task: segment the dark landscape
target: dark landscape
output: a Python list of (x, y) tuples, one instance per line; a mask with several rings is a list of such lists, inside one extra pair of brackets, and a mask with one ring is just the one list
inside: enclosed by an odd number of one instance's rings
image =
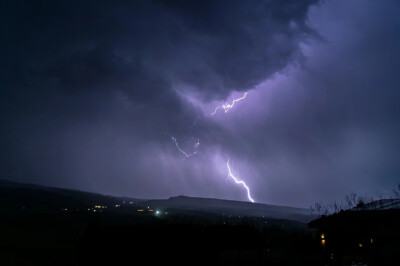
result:
[(320, 266), (347, 265), (400, 265), (400, 0), (17, 0), (0, 0), (0, 266), (175, 265), (316, 265)]
[[(0, 249), (0, 261), (2, 265), (121, 265), (128, 261), (130, 265), (140, 265), (144, 261), (150, 264), (163, 264), (167, 261), (179, 265), (229, 265), (321, 265), (325, 263), (332, 265), (339, 265), (343, 263), (364, 263), (370, 265), (395, 265), (399, 260), (400, 212), (398, 200), (394, 208), (383, 210), (345, 211), (318, 219), (319, 215), (311, 215), (310, 210), (304, 209), (234, 201), (179, 196), (164, 200), (144, 200), (121, 197), (115, 197), (87, 192), (0, 181), (0, 226), (1, 230)], [(321, 244), (321, 234), (325, 234), (326, 243)], [(357, 245), (364, 243), (362, 248)]]

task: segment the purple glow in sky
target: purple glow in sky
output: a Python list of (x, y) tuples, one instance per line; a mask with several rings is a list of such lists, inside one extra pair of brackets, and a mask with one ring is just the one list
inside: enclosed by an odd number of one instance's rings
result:
[[(251, 190), (251, 197), (265, 203), (306, 207), (315, 202), (343, 199), (345, 194), (355, 192), (361, 195), (389, 194), (400, 177), (400, 93), (398, 89), (400, 62), (400, 4), (395, 1), (298, 0), (206, 1), (117, 1), (97, 3), (90, 1), (76, 3), (69, 1), (6, 1), (7, 10), (0, 18), (3, 41), (0, 45), (2, 56), (0, 111), (1, 121), (0, 178), (24, 182), (140, 198), (165, 198), (178, 195), (220, 198), (248, 201), (246, 186), (226, 182), (227, 164), (223, 154), (229, 154), (233, 169)], [(163, 132), (169, 132), (173, 138), (168, 139)], [(181, 160), (193, 154), (190, 160)]]
[[(236, 176), (234, 176), (232, 172), (229, 163), (230, 159), (227, 155), (226, 157), (228, 158), (226, 165), (228, 172), (228, 176), (235, 181), (236, 184), (243, 186), (243, 187), (246, 191), (248, 200), (254, 203), (255, 202), (253, 198), (251, 197), (250, 193), (250, 189), (243, 180), (239, 180)], [(214, 111), (210, 116), (214, 116), (218, 110), (218, 109), (222, 108), (223, 109), (225, 114), (231, 109), (234, 107), (235, 103), (241, 101), (245, 99), (248, 93), (249, 92), (245, 92), (242, 97), (234, 99), (231, 104), (224, 104), (220, 106), (216, 107)], [(176, 139), (176, 138), (171, 136), (171, 139), (174, 143), (179, 152), (181, 152), (187, 158), (189, 158), (197, 154), (197, 151), (192, 152), (194, 153), (189, 154), (184, 151), (180, 148)], [(194, 148), (196, 149), (198, 148), (200, 144), (200, 140), (198, 139), (196, 143), (194, 144)], [(192, 127), (193, 129), (196, 125), (197, 121), (199, 117), (192, 123)]]

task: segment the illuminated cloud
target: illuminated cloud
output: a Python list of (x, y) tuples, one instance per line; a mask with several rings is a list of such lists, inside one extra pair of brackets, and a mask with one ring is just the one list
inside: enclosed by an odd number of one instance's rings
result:
[[(25, 182), (82, 189), (111, 194), (148, 198), (181, 195), (203, 196), (247, 200), (242, 187), (226, 183), (226, 161), (220, 155), (227, 152), (257, 201), (306, 206), (314, 201), (336, 199), (349, 192), (370, 193), (390, 191), (399, 176), (399, 89), (399, 5), (395, 2), (373, 1), (238, 1), (117, 1), (97, 3), (86, 1), (10, 1), (2, 3), (7, 8), (0, 18), (3, 41), (0, 45), (2, 56), (0, 111), (1, 120), (0, 157), (1, 178)], [(225, 115), (208, 116), (218, 107), (242, 97), (245, 92), (250, 93)], [(191, 160), (181, 160), (184, 155), (178, 148), (186, 153), (197, 152)], [(164, 132), (174, 137), (178, 146)]]

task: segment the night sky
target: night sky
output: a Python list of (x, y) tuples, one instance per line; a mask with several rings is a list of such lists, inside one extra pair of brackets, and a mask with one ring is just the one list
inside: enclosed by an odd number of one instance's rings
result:
[[(400, 180), (400, 1), (297, 0), (211, 1), (160, 0), (134, 1), (31, 1), (6, 0), (0, 2), (0, 127), (0, 179), (140, 198), (164, 198), (181, 195), (230, 199), (248, 201), (245, 188), (228, 176), (227, 159), (234, 175), (247, 184), (256, 202), (307, 207), (314, 202), (340, 200), (349, 192), (372, 196), (380, 194), (388, 195)], [(221, 107), (212, 117), (215, 108), (244, 96), (245, 91), (247, 96), (226, 113)]]

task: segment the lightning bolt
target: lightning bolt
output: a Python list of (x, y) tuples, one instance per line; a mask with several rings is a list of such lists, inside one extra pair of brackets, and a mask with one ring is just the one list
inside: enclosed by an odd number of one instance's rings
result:
[[(197, 153), (197, 151), (193, 151), (195, 152), (189, 154), (185, 152), (185, 151), (181, 149), (178, 143), (176, 138), (172, 136), (170, 136), (170, 137), (172, 141), (175, 145), (179, 152), (183, 154), (186, 158), (189, 158), (196, 155)], [(196, 150), (199, 144), (200, 146), (199, 140), (198, 141), (195, 145)]]
[(229, 164), (230, 160), (228, 156), (227, 164), (226, 164), (228, 171), (228, 176), (234, 180), (236, 184), (240, 184), (241, 185), (245, 188), (247, 192), (247, 196), (250, 202), (251, 201), (253, 203), (255, 202), (253, 198), (252, 198), (250, 194), (250, 190), (249, 188), (244, 181), (240, 180), (240, 182), (237, 177), (234, 176), (232, 172)]
[[(226, 155), (227, 159), (226, 166), (228, 171), (228, 175), (227, 179), (232, 178), (236, 184), (243, 186), (247, 192), (247, 197), (249, 201), (253, 203), (255, 202), (253, 198), (251, 196), (250, 189), (247, 185), (243, 180), (239, 180), (232, 172), (231, 168), (230, 167), (230, 158)], [(198, 153), (197, 150), (200, 144), (200, 140), (198, 138), (194, 146), (195, 151), (192, 153), (187, 153), (182, 149), (180, 147), (176, 138), (170, 135), (170, 138), (175, 145), (178, 151), (184, 155), (186, 159), (190, 158), (194, 156)], [(225, 114), (226, 113), (230, 111), (229, 110), (233, 108), (236, 102), (238, 102), (246, 98), (248, 92), (245, 92), (242, 97), (233, 100), (231, 104), (224, 104), (215, 108), (214, 113), (213, 111), (210, 115), (211, 117), (215, 115), (219, 109), (223, 109)], [(202, 118), (202, 117), (198, 116), (194, 121), (190, 127), (191, 128), (195, 127), (197, 123), (198, 120)], [(163, 132), (167, 134), (169, 133)]]
[(226, 104), (219, 106), (215, 108), (214, 112), (212, 112), (210, 116), (214, 116), (217, 112), (219, 108), (220, 109), (222, 108), (226, 114), (230, 109), (232, 109), (233, 108), (235, 103), (240, 101), (246, 98), (246, 97), (248, 93), (249, 92), (245, 92), (243, 96), (237, 99), (234, 99), (231, 104)]

